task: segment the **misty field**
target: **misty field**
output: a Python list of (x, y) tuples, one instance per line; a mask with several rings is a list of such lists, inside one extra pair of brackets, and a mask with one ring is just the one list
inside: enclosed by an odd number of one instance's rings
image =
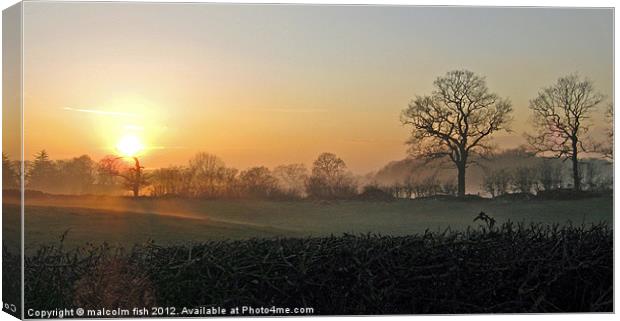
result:
[[(482, 211), (496, 219), (499, 224), (509, 221), (517, 222), (553, 224), (611, 223), (613, 218), (613, 199), (607, 196), (574, 200), (491, 200), (485, 199), (465, 201), (428, 199), (400, 200), (388, 202), (350, 201), (319, 202), (315, 201), (210, 200), (138, 199), (115, 197), (40, 196), (27, 198), (26, 215), (26, 251), (35, 249), (42, 245), (54, 244), (64, 233), (66, 245), (80, 246), (88, 242), (97, 244), (103, 242), (126, 247), (151, 240), (159, 244), (169, 245), (228, 239), (244, 239), (260, 237), (304, 237), (370, 233), (398, 236), (420, 233), (429, 230), (434, 232), (446, 229), (462, 230), (469, 226), (476, 227), (481, 223), (471, 221)], [(5, 226), (15, 226), (9, 222), (18, 218), (16, 205), (5, 204)]]
[[(440, 199), (397, 200), (389, 202), (369, 201), (312, 201), (198, 200), (42, 195), (27, 198), (26, 217), (25, 303), (28, 308), (49, 309), (68, 307), (110, 308), (144, 306), (194, 307), (277, 306), (314, 308), (313, 314), (448, 313), (612, 311), (613, 200), (609, 195), (576, 200)], [(18, 222), (18, 206), (5, 198), (3, 219), (6, 227)], [(17, 266), (19, 257), (6, 247), (2, 259)], [(482, 211), (496, 219), (496, 224), (472, 220)], [(5, 272), (5, 282), (12, 283), (19, 270)]]

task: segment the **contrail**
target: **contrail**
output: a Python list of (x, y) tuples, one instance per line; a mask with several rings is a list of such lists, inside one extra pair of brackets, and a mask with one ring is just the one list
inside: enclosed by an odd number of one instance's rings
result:
[(288, 113), (320, 113), (327, 112), (327, 109), (315, 108), (262, 108), (262, 110), (267, 111), (273, 112)]
[(127, 116), (134, 117), (138, 116), (136, 114), (121, 112), (114, 112), (98, 110), (90, 109), (82, 109), (67, 107), (66, 107), (62, 109), (70, 111), (98, 114), (102, 115), (119, 116)]

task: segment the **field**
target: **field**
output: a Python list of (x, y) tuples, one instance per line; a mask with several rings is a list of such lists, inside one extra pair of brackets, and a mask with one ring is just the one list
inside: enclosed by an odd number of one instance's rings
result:
[[(250, 200), (205, 200), (140, 199), (104, 197), (40, 196), (27, 198), (26, 215), (26, 250), (30, 251), (39, 247), (57, 242), (60, 236), (66, 233), (65, 241), (68, 246), (80, 246), (88, 242), (98, 244), (104, 242), (125, 247), (152, 240), (159, 244), (180, 244), (213, 240), (242, 239), (257, 237), (303, 237), (371, 233), (399, 236), (447, 229), (462, 230), (469, 226), (479, 226), (471, 220), (481, 211), (495, 218), (499, 224), (507, 221), (552, 224), (613, 222), (613, 201), (611, 197), (602, 197), (568, 201), (544, 200), (480, 200), (468, 201), (424, 199), (387, 202), (344, 201), (328, 203), (308, 201), (286, 202)], [(5, 227), (17, 222), (18, 206), (5, 203)]]
[[(101, 308), (130, 308), (140, 306), (175, 306), (177, 314), (185, 307), (193, 308), (202, 306), (230, 308), (234, 306), (312, 308), (311, 314), (358, 314), (612, 311), (613, 267), (612, 197), (600, 197), (566, 201), (536, 200), (441, 200), (427, 199), (380, 202), (351, 201), (325, 202), (302, 201), (298, 202), (148, 199), (40, 195), (26, 199), (26, 304), (28, 308), (47, 310), (66, 307)], [(18, 222), (18, 206), (5, 197), (3, 220), (6, 228)], [(16, 267), (20, 257), (5, 247), (2, 259)], [(473, 220), (482, 211), (498, 220), (495, 225)], [(13, 285), (19, 269), (4, 272), (4, 281)]]

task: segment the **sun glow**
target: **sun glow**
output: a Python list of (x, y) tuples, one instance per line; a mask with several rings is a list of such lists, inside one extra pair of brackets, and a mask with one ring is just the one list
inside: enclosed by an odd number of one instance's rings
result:
[(145, 148), (141, 141), (137, 136), (133, 135), (125, 135), (117, 142), (116, 148), (121, 155), (127, 157), (133, 157)]

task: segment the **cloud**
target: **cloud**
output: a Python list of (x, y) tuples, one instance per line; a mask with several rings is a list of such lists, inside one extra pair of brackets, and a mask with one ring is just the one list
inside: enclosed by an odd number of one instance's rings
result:
[(273, 112), (288, 113), (321, 113), (329, 111), (327, 109), (313, 108), (264, 108), (261, 110)]
[(402, 140), (390, 139), (369, 139), (357, 138), (353, 138), (351, 139), (343, 139), (342, 141), (347, 143), (364, 144), (389, 144), (393, 145), (398, 144), (402, 144)]
[(91, 109), (84, 109), (76, 108), (66, 107), (62, 110), (70, 111), (94, 114), (112, 116), (122, 116), (137, 117), (138, 115), (130, 113), (122, 112), (116, 112), (99, 110)]
[(161, 146), (149, 146), (145, 147), (146, 150), (150, 150), (154, 151), (159, 150), (184, 150), (189, 149), (189, 147), (183, 146), (163, 146), (159, 145)]

